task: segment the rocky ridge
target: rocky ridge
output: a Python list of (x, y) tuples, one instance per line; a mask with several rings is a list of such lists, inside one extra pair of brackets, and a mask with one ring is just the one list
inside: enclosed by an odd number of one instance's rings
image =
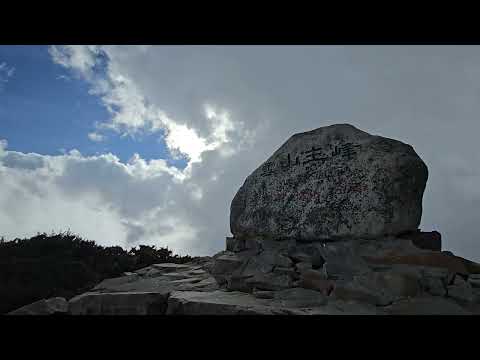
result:
[[(334, 125), (294, 136), (248, 177), (232, 202), (231, 217), (232, 237), (226, 237), (226, 251), (184, 264), (157, 264), (111, 279), (106, 279), (89, 291), (67, 301), (59, 298), (38, 301), (9, 314), (136, 315), (399, 315), (405, 314), (446, 315), (480, 314), (480, 264), (459, 257), (448, 251), (442, 251), (441, 236), (439, 232), (422, 232), (417, 228), (421, 217), (423, 193), (427, 177), (427, 168), (410, 146), (393, 140), (370, 135), (349, 125)], [(281, 160), (279, 167), (264, 166)]]
[(439, 234), (416, 232), (404, 238), (390, 238), (379, 241), (365, 240), (325, 243), (302, 244), (268, 241), (250, 241), (249, 245), (227, 238), (228, 250), (189, 264), (156, 264), (116, 278), (104, 280), (88, 292), (75, 297), (68, 301), (60, 298), (40, 301), (9, 313), (14, 315), (41, 314), (106, 315), (197, 315), (245, 315), (250, 314), (269, 315), (326, 315), (355, 314), (359, 315), (446, 314), (457, 315), (480, 314), (480, 265), (447, 252), (418, 247), (417, 238), (429, 236), (437, 239)]

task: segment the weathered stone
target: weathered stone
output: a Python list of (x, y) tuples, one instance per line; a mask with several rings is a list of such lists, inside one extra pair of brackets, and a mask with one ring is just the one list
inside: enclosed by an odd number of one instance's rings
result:
[(122, 281), (122, 278), (106, 279), (91, 290), (96, 293), (131, 292), (167, 292), (173, 289), (174, 286), (169, 279), (166, 279), (161, 276), (155, 277), (140, 278), (135, 281)]
[(455, 257), (458, 259), (462, 260), (469, 274), (480, 274), (480, 264), (463, 258), (461, 257)]
[(226, 237), (226, 250), (232, 252), (239, 252), (249, 250), (253, 251), (257, 253), (263, 249), (262, 244), (263, 240), (257, 237)]
[(273, 291), (257, 290), (255, 289), (252, 294), (257, 298), (262, 299), (273, 299), (275, 295), (275, 292)]
[(262, 290), (279, 290), (286, 289), (292, 287), (293, 283), (292, 277), (285, 275), (277, 275), (273, 273), (259, 273), (255, 275), (246, 279), (244, 283), (248, 285), (252, 288), (256, 288)]
[(363, 258), (354, 253), (353, 248), (348, 247), (349, 243), (333, 243), (317, 248), (325, 262), (323, 265), (323, 270), (327, 277), (334, 280), (343, 279), (352, 279), (354, 275), (359, 275), (370, 272), (370, 268)]
[(473, 302), (477, 300), (477, 298), (474, 292), (470, 283), (464, 280), (460, 277), (456, 275), (453, 285), (448, 286), (447, 291), (447, 295), (452, 298), (461, 302)]
[(374, 257), (406, 255), (415, 254), (419, 252), (419, 248), (415, 246), (411, 240), (407, 239), (402, 239), (392, 236), (388, 236), (383, 238), (374, 240), (359, 239), (355, 240), (346, 241), (343, 247), (350, 250), (354, 255), (362, 257), (367, 256), (374, 256)]
[(298, 278), (298, 276), (294, 268), (290, 267), (275, 267), (273, 270), (273, 274), (278, 275), (287, 275), (293, 278)]
[(269, 259), (265, 257), (256, 256), (247, 260), (243, 263), (241, 267), (237, 268), (233, 275), (236, 276), (247, 277), (251, 277), (261, 273), (270, 273), (273, 269), (275, 265), (272, 262), (268, 261)]
[(265, 250), (257, 256), (257, 259), (261, 262), (274, 266), (283, 267), (292, 267), (293, 265), (292, 259), (291, 261), (289, 257), (288, 257), (273, 251), (271, 251)]
[(275, 307), (269, 307), (270, 300), (258, 299), (252, 295), (239, 292), (229, 292), (219, 291), (209, 292), (175, 291), (169, 296), (168, 303), (167, 315), (271, 315), (277, 313)]
[(396, 255), (392, 254), (387, 256), (362, 256), (368, 263), (377, 264), (399, 264), (412, 265), (427, 266), (448, 269), (450, 272), (465, 275), (469, 274), (464, 264), (459, 258), (446, 255), (444, 253), (436, 252), (429, 252), (425, 251), (420, 253), (407, 255)]
[(467, 286), (468, 284), (466, 280), (461, 276), (456, 276), (455, 275), (454, 280), (451, 285), (456, 286)]
[(390, 304), (393, 300), (393, 298), (390, 294), (386, 294), (382, 292), (377, 289), (373, 289), (355, 281), (352, 281), (344, 283), (339, 283), (335, 284), (331, 297), (336, 300), (351, 301), (351, 300), (356, 301), (362, 303), (366, 303), (374, 305), (382, 305), (382, 306)]
[(260, 252), (252, 249), (248, 249), (238, 252), (234, 253), (234, 254), (237, 258), (243, 262), (244, 262), (249, 259), (258, 255), (259, 255)]
[(385, 310), (388, 314), (395, 315), (467, 315), (472, 314), (457, 304), (442, 297), (418, 297), (399, 301), (385, 308)]
[(352, 279), (354, 276), (364, 274), (370, 272), (370, 268), (366, 265), (359, 262), (351, 261), (347, 258), (342, 260), (341, 258), (336, 258), (338, 259), (333, 259), (326, 262), (323, 267), (323, 270), (326, 276), (330, 279), (338, 280), (339, 279)]
[(455, 273), (450, 271), (448, 268), (437, 267), (425, 266), (417, 266), (416, 268), (419, 270), (423, 277), (429, 277), (436, 278), (440, 279), (447, 284), (449, 284), (454, 279), (455, 275)]
[(310, 279), (315, 280), (326, 280), (328, 279), (324, 272), (322, 271), (317, 270), (313, 269), (308, 269), (304, 271), (301, 276), (301, 280), (306, 280)]
[(424, 290), (430, 294), (436, 296), (445, 296), (447, 292), (446, 293), (446, 288), (444, 283), (440, 280), (441, 279), (428, 277), (429, 278), (424, 278), (420, 280), (421, 285)]
[(157, 269), (151, 266), (147, 266), (149, 267), (142, 268), (134, 271), (135, 274), (142, 277), (152, 277), (161, 276), (165, 271)]
[(222, 291), (206, 292), (205, 293), (184, 291), (180, 292), (173, 292), (169, 297), (167, 315), (292, 315), (296, 314), (305, 315), (313, 313), (312, 309), (318, 309), (327, 303), (326, 298), (318, 292), (304, 289), (289, 289), (275, 292), (258, 291), (252, 295), (239, 292), (226, 292)]
[(202, 281), (202, 278), (194, 277), (191, 277), (187, 278), (175, 280), (170, 281), (170, 283), (174, 285), (190, 283), (189, 284), (199, 283), (198, 282)]
[(213, 257), (206, 261), (198, 265), (202, 268), (200, 269), (202, 269), (209, 273), (211, 273), (212, 270), (214, 266), (214, 261)]
[(237, 291), (247, 293), (251, 293), (255, 289), (254, 284), (246, 282), (247, 280), (252, 278), (253, 276), (254, 275), (247, 276), (235, 275), (235, 274), (227, 278), (226, 288), (231, 291)]
[(296, 239), (274, 238), (267, 238), (259, 236), (252, 238), (259, 247), (261, 251), (272, 251), (279, 254), (288, 255), (297, 248), (297, 243)]
[(323, 273), (319, 271), (313, 270), (305, 270), (301, 275), (300, 280), (298, 286), (304, 288), (319, 291), (323, 294), (328, 296), (334, 288), (334, 284), (333, 281), (327, 279)]
[(208, 273), (204, 270), (200, 269), (196, 269), (196, 270), (189, 271), (188, 274), (191, 275), (204, 275)]
[(173, 272), (169, 273), (166, 273), (161, 276), (169, 280), (177, 280), (184, 279), (190, 276), (189, 275), (189, 274), (185, 272)]
[(132, 276), (109, 279), (103, 281), (92, 289), (95, 292), (106, 293), (123, 292), (121, 293), (132, 292), (156, 292), (167, 293), (174, 290), (191, 290), (206, 291), (218, 289), (218, 285), (215, 279), (199, 267), (192, 266), (187, 268), (181, 267), (178, 272), (163, 272), (153, 277), (144, 277), (136, 275)]
[(421, 249), (436, 251), (441, 251), (441, 235), (438, 231), (428, 232), (414, 231), (416, 232), (411, 232), (400, 236), (401, 238), (410, 239), (414, 245)]
[(384, 306), (403, 298), (412, 297), (418, 294), (421, 290), (417, 279), (409, 276), (392, 272), (388, 272), (378, 273), (373, 272), (360, 276), (356, 276), (353, 281), (336, 284), (332, 294), (333, 298), (341, 300), (353, 300)]
[(447, 290), (447, 292), (448, 296), (456, 300), (463, 302), (473, 302), (477, 300), (477, 298), (473, 292), (471, 288), (467, 287), (457, 286), (449, 286)]
[(111, 289), (114, 288), (137, 281), (140, 279), (139, 275), (135, 273), (131, 274), (131, 275), (114, 278), (106, 279), (101, 282), (94, 287), (93, 290)]
[(472, 280), (480, 280), (480, 274), (469, 274), (469, 279)]
[[(167, 273), (180, 271), (185, 270), (192, 270), (195, 268), (200, 268), (192, 265), (183, 264), (165, 263), (155, 264), (142, 268), (138, 270), (134, 271), (134, 274), (144, 277), (154, 277), (161, 276)], [(127, 275), (130, 276), (135, 276), (133, 275)]]
[(311, 240), (345, 238), (377, 238), (387, 234), (397, 234), (417, 230), (422, 212), (422, 198), (428, 175), (427, 167), (410, 145), (391, 139), (371, 135), (347, 124), (341, 124), (319, 128), (315, 130), (294, 135), (265, 162), (249, 176), (232, 201), (230, 219), (231, 232), (236, 236), (259, 235), (275, 238), (294, 238), (298, 240)]
[(212, 277), (208, 277), (198, 282), (182, 284), (179, 286), (175, 287), (176, 290), (183, 291), (211, 291), (218, 290), (219, 286), (216, 280)]
[(471, 286), (475, 288), (480, 288), (480, 279), (473, 279), (469, 278), (469, 280), (468, 280)]
[(58, 297), (48, 299), (43, 299), (22, 307), (10, 312), (6, 315), (45, 315), (66, 314), (68, 310), (68, 302), (64, 298)]
[(361, 303), (356, 301), (348, 300), (350, 301), (336, 300), (335, 301), (331, 301), (325, 306), (313, 308), (306, 311), (306, 314), (311, 315), (385, 315), (386, 313), (380, 308), (370, 304), (366, 303)]
[(301, 274), (306, 271), (312, 269), (312, 264), (309, 262), (300, 262), (296, 264), (295, 263), (296, 270)]
[(293, 267), (293, 263), (288, 257), (271, 250), (265, 250), (258, 255), (251, 257), (233, 271), (231, 276), (227, 280), (227, 288), (231, 290), (251, 292), (253, 288), (257, 288), (267, 290), (277, 290), (290, 287), (292, 283), (292, 277), (296, 276)]
[(422, 289), (432, 295), (439, 296), (444, 296), (446, 293), (446, 286), (452, 281), (455, 274), (450, 272), (445, 268), (440, 268), (424, 266), (418, 266), (399, 264), (389, 266), (389, 268), (382, 271), (403, 275), (416, 280)]
[(422, 267), (418, 266), (412, 266), (401, 264), (394, 264), (392, 265), (386, 265), (382, 268), (377, 269), (376, 272), (384, 273), (385, 272), (392, 272), (394, 273), (412, 277), (418, 279), (418, 280), (422, 278), (423, 277), (422, 272)]
[(320, 243), (310, 243), (312, 244), (298, 246), (291, 248), (290, 251), (289, 256), (295, 260), (300, 261), (310, 262), (312, 264), (312, 268), (319, 269), (323, 267), (325, 260), (322, 254), (322, 250), (324, 245)]
[(246, 237), (244, 241), (244, 245), (246, 250), (251, 250), (257, 252), (257, 253), (263, 249), (262, 247), (262, 243), (264, 243), (261, 238), (255, 237)]
[(211, 270), (212, 274), (220, 285), (226, 283), (230, 275), (238, 268), (243, 264), (243, 260), (233, 253), (225, 253), (217, 257), (215, 257), (213, 266)]
[(292, 288), (274, 292), (274, 300), (273, 304), (277, 306), (289, 308), (313, 307), (320, 306), (327, 304), (327, 298), (319, 292), (317, 291), (301, 288)]
[(166, 310), (167, 304), (168, 292), (142, 292), (128, 291), (130, 292), (106, 293), (86, 293), (75, 297), (69, 301), (69, 312), (73, 315), (145, 315), (164, 314)]
[(358, 283), (374, 290), (376, 290), (391, 298), (391, 301), (396, 301), (402, 298), (413, 297), (420, 293), (421, 289), (418, 280), (414, 277), (404, 274), (394, 273), (396, 272), (389, 272), (377, 273), (373, 272), (360, 276), (356, 277), (355, 280)]
[(345, 248), (343, 243), (342, 246), (329, 245), (320, 249), (322, 256), (325, 260), (323, 267), (323, 270), (327, 277), (333, 279), (350, 279), (354, 276), (366, 273), (370, 271), (368, 264), (363, 259), (352, 252), (353, 249)]
[(245, 242), (243, 239), (232, 237), (226, 237), (226, 250), (229, 251), (234, 252), (238, 252), (244, 250), (245, 250)]
[(302, 262), (309, 263), (311, 264), (312, 260), (312, 256), (306, 254), (302, 252), (297, 252), (290, 255), (288, 256), (294, 261), (292, 262), (298, 263)]
[(182, 270), (186, 270), (192, 268), (192, 266), (190, 265), (185, 264), (165, 263), (162, 263), (158, 264), (153, 264), (152, 267), (154, 267), (156, 269), (166, 272), (170, 272)]
[(213, 257), (209, 256), (202, 256), (200, 257), (196, 257), (191, 260), (188, 264), (191, 265), (199, 265), (203, 267), (206, 264), (210, 263), (213, 259)]
[[(480, 315), (480, 303), (478, 302), (474, 303), (468, 303), (462, 304), (462, 306), (465, 310), (469, 312), (473, 315)], [(479, 295), (480, 297), (480, 294)]]

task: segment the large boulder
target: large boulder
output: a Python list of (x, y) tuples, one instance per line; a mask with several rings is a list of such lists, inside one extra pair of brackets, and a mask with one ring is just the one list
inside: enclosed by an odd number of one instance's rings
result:
[(350, 125), (342, 124), (319, 128), (315, 130), (294, 135), (265, 162), (250, 175), (235, 196), (231, 204), (230, 223), (231, 231), (237, 239), (257, 236), (280, 239), (315, 240), (354, 238), (377, 238), (387, 235), (395, 235), (417, 230), (421, 219), (423, 194), (428, 176), (427, 167), (411, 146), (395, 140), (369, 134)]

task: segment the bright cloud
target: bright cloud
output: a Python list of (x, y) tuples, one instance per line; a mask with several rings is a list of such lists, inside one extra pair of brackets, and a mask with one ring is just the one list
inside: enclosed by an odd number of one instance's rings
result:
[[(126, 165), (111, 153), (99, 156), (85, 157), (78, 151), (72, 151), (68, 154), (55, 156), (46, 156), (13, 152), (6, 150), (6, 142), (2, 141), (0, 157), (0, 175), (3, 190), (0, 195), (0, 206), (10, 210), (0, 213), (0, 227), (6, 237), (26, 236), (34, 234), (38, 231), (63, 230), (69, 228), (73, 231), (94, 239), (105, 245), (115, 244), (127, 247), (148, 243), (167, 245), (185, 254), (189, 248), (195, 248), (194, 239), (196, 231), (188, 222), (188, 218), (182, 215), (182, 211), (176, 212), (169, 205), (172, 201), (184, 205), (197, 196), (195, 187), (188, 184), (182, 186), (183, 176), (179, 170), (169, 167), (164, 160), (145, 161), (136, 154)], [(202, 251), (201, 246), (196, 251)]]
[[(118, 65), (112, 61), (118, 48), (113, 48), (94, 46), (51, 46), (50, 51), (53, 61), (69, 69), (73, 69), (93, 85), (89, 93), (99, 96), (105, 106), (112, 116), (109, 122), (98, 124), (98, 128), (107, 128), (115, 130), (123, 135), (134, 135), (138, 132), (146, 132), (153, 133), (164, 130), (165, 141), (174, 158), (185, 156), (192, 162), (200, 162), (202, 152), (218, 148), (229, 141), (227, 132), (234, 130), (233, 123), (226, 112), (217, 115), (210, 105), (204, 105), (209, 109), (204, 116), (206, 115), (211, 125), (210, 133), (205, 137), (200, 136), (195, 128), (175, 120), (148, 99), (128, 74), (124, 73)], [(103, 59), (108, 58), (104, 72), (94, 73), (101, 54)], [(138, 49), (142, 54), (149, 50), (144, 47)], [(94, 141), (98, 141), (96, 135), (88, 136)]]
[(88, 138), (92, 141), (97, 142), (101, 142), (105, 140), (105, 136), (101, 134), (94, 132), (92, 132), (88, 134)]
[(10, 78), (14, 75), (16, 69), (12, 66), (7, 66), (9, 65), (5, 62), (0, 62), (0, 90), (4, 89), (3, 88), (3, 84), (8, 82)]
[(2, 62), (1, 64), (0, 62), (0, 73), (4, 74), (5, 78), (12, 77), (15, 71), (15, 68), (10, 66), (10, 67), (8, 66), (6, 62)]
[(100, 48), (97, 46), (64, 46), (60, 47), (56, 46), (50, 46), (49, 51), (53, 61), (65, 67), (73, 70), (82, 76), (91, 79), (93, 75), (93, 69), (96, 62), (96, 56), (100, 53)]

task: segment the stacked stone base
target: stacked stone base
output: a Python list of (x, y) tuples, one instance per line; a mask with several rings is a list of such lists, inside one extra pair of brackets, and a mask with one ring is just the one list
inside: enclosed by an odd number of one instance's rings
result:
[[(325, 310), (342, 302), (355, 303), (354, 311), (387, 314), (429, 313), (461, 314), (476, 313), (480, 303), (479, 265), (441, 250), (441, 238), (438, 232), (426, 233), (417, 231), (397, 237), (391, 237), (374, 240), (365, 240), (357, 239), (349, 241), (304, 243), (293, 240), (279, 241), (256, 238), (239, 239), (227, 237), (227, 251), (216, 255), (212, 273), (221, 287), (229, 291), (246, 292), (257, 298), (275, 299), (278, 293), (290, 289), (306, 289), (316, 291), (318, 299), (323, 299)], [(299, 292), (298, 299), (303, 296)]]
[(67, 301), (60, 299), (40, 301), (17, 310), (10, 314), (135, 315), (293, 315), (297, 314), (312, 315), (361, 314), (367, 315), (410, 314), (452, 314), (457, 315), (480, 314), (480, 265), (441, 250), (439, 233), (416, 233), (375, 240), (358, 240), (331, 242), (313, 242), (279, 241), (256, 238), (241, 239), (227, 238), (227, 250), (210, 257), (203, 258), (196, 262), (182, 265), (174, 264), (156, 264), (118, 278), (104, 280), (90, 291)]

